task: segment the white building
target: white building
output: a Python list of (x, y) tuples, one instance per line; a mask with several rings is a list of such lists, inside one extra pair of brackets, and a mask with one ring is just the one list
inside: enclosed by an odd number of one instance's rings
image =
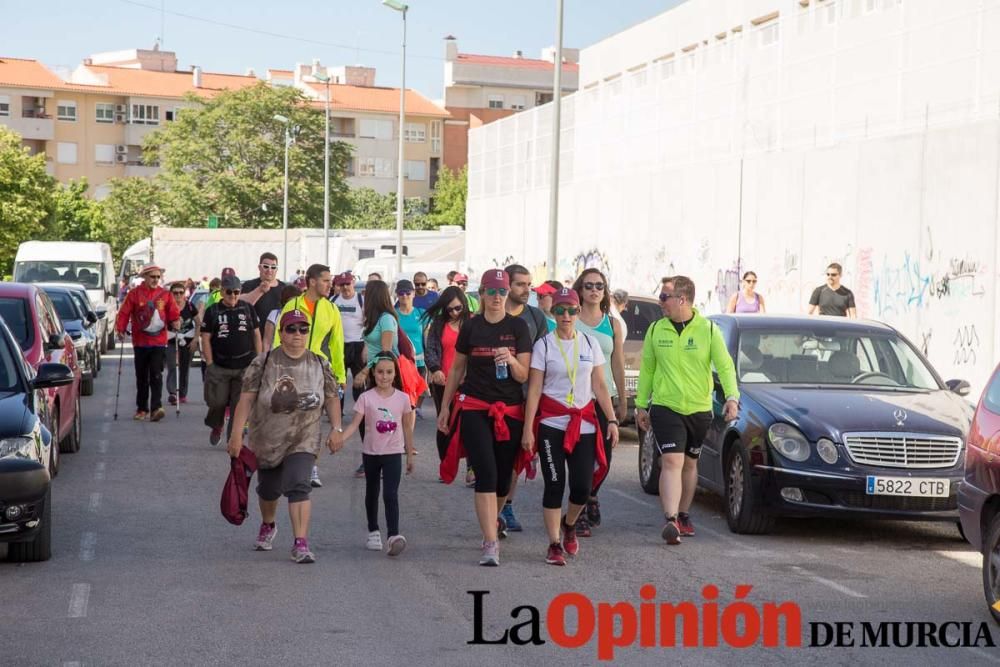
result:
[[(771, 311), (801, 312), (830, 260), (845, 264), (845, 283), (856, 292), (860, 314), (900, 326), (946, 377), (963, 376), (980, 388), (1000, 353), (997, 327), (998, 203), (1000, 199), (1000, 0), (693, 0), (581, 51), (580, 91), (564, 99), (561, 145), (559, 278), (595, 263), (609, 270), (613, 286), (651, 295), (663, 274), (683, 273), (694, 277), (704, 309), (716, 312), (736, 288), (742, 270), (755, 269)], [(469, 265), (478, 270), (516, 258), (543, 275), (547, 253), (551, 104), (471, 131), (467, 248)]]

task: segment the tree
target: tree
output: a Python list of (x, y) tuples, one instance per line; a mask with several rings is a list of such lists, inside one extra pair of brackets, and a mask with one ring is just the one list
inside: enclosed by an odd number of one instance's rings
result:
[[(289, 151), (289, 227), (315, 227), (321, 224), (323, 208), (324, 115), (296, 89), (262, 84), (222, 93), (210, 99), (189, 96), (192, 107), (181, 110), (173, 122), (146, 138), (143, 157), (147, 163), (161, 165), (159, 177), (166, 195), (162, 211), (166, 224), (181, 226), (202, 226), (210, 213), (218, 216), (223, 227), (278, 228), (282, 223), (285, 125), (273, 117), (282, 115), (299, 131)], [(330, 143), (330, 183), (331, 219), (346, 212), (347, 187), (344, 176), (353, 148), (342, 142)]]
[(25, 240), (38, 239), (44, 233), (46, 220), (50, 217), (53, 207), (54, 179), (46, 173), (44, 154), (30, 156), (22, 143), (20, 135), (0, 125), (0, 275), (10, 274), (18, 245)]
[(98, 202), (86, 196), (88, 184), (85, 178), (63, 185), (56, 184), (53, 193), (53, 211), (47, 224), (45, 240), (80, 241), (88, 241), (105, 240), (102, 209)]
[(457, 173), (446, 167), (440, 171), (435, 188), (435, 193), (432, 211), (430, 215), (435, 225), (457, 225), (465, 228), (466, 207), (468, 184), (468, 175), (467, 166), (463, 166)]
[[(396, 193), (390, 193), (383, 195), (370, 188), (359, 188), (348, 191), (347, 200), (349, 209), (347, 214), (335, 221), (335, 227), (349, 229), (395, 229), (397, 216), (396, 209)], [(404, 202), (404, 228), (412, 230), (433, 229), (436, 225), (427, 214), (427, 204), (420, 198), (406, 198)]]
[(110, 194), (99, 203), (103, 221), (104, 231), (103, 240), (111, 245), (114, 257), (121, 257), (125, 249), (137, 241), (151, 236), (153, 225), (163, 225), (162, 212), (166, 195), (157, 179), (131, 178), (110, 180)]

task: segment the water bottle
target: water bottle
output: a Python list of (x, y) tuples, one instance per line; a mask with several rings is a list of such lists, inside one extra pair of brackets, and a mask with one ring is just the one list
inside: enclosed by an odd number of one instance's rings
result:
[(496, 371), (496, 380), (504, 380), (508, 379), (509, 375), (508, 365), (506, 361), (495, 361)]

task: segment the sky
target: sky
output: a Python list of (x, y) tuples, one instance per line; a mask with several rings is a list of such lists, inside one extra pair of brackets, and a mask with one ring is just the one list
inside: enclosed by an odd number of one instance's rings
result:
[[(197, 64), (207, 71), (245, 73), (251, 66), (261, 78), (267, 68), (290, 69), (298, 62), (309, 63), (316, 57), (328, 65), (363, 64), (377, 68), (376, 85), (399, 86), (400, 77), (401, 14), (382, 6), (379, 0), (105, 0), (98, 2), (79, 0), (51, 0), (39, 5), (21, 0), (0, 0), (0, 56), (38, 59), (47, 65), (72, 69), (91, 53), (137, 48), (151, 48), (162, 29), (163, 49), (177, 52), (180, 70)], [(409, 0), (407, 52), (407, 86), (435, 100), (443, 96), (443, 38), (450, 34), (458, 38), (459, 52), (509, 56), (520, 49), (526, 57), (538, 58), (542, 49), (555, 43), (556, 0)], [(669, 9), (683, 0), (565, 0), (564, 46), (581, 48)], [(165, 14), (161, 25), (161, 1)]]

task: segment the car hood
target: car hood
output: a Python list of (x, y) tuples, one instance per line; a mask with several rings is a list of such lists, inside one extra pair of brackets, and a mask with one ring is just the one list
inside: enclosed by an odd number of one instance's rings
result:
[(777, 385), (745, 385), (740, 388), (743, 394), (771, 413), (775, 421), (783, 421), (796, 426), (812, 441), (825, 436), (842, 443), (841, 435), (846, 432), (899, 432), (931, 434), (964, 438), (968, 431), (972, 416), (972, 406), (956, 394), (946, 390), (923, 392), (908, 392), (850, 387), (841, 388)]
[(22, 393), (0, 392), (0, 438), (24, 435), (32, 430), (32, 416), (26, 401), (26, 395)]

